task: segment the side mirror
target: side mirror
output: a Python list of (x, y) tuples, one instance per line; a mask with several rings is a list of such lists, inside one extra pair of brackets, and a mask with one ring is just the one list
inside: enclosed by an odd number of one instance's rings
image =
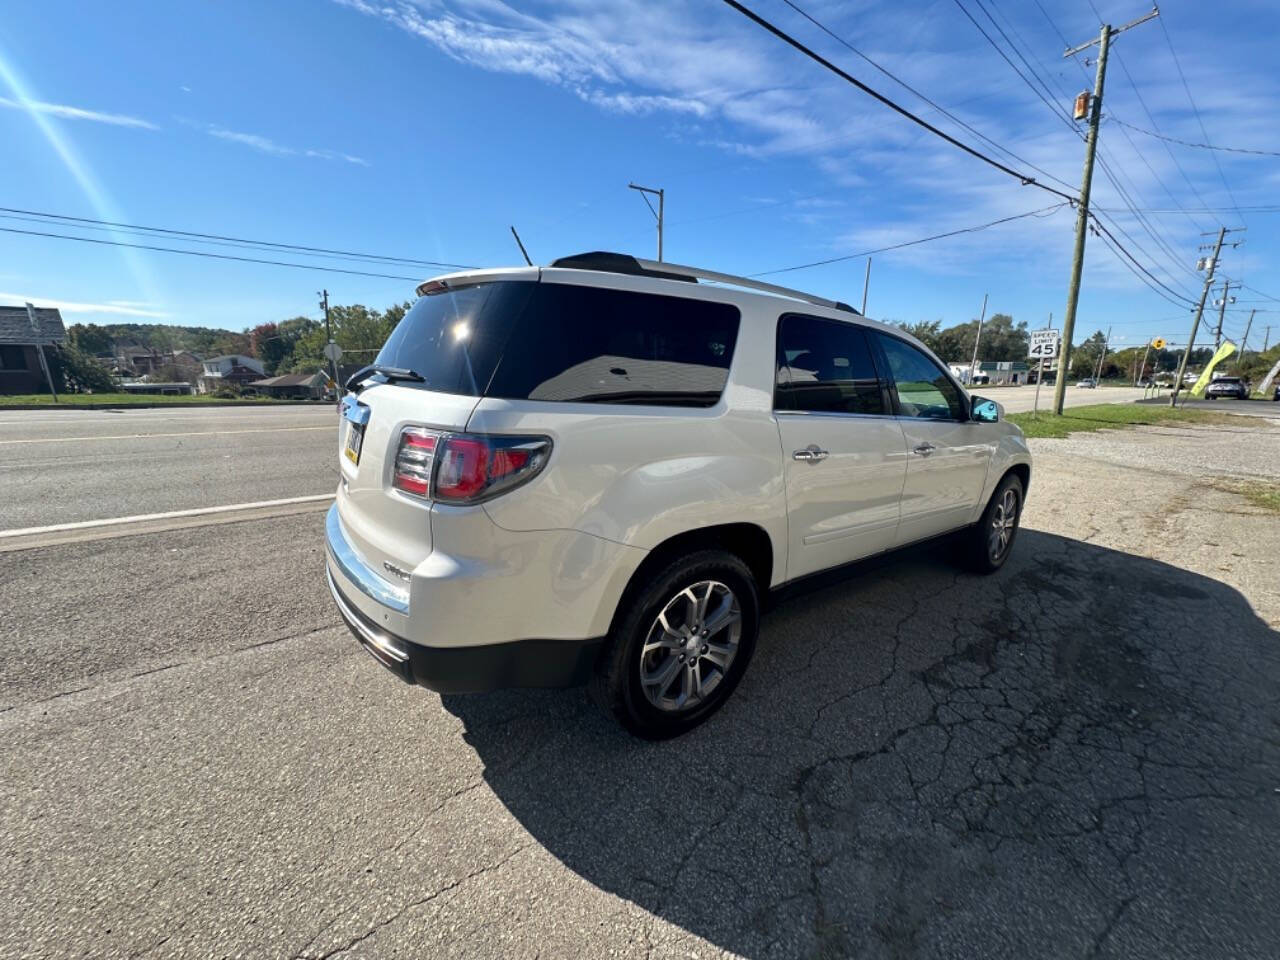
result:
[(975, 395), (971, 400), (971, 418), (978, 422), (994, 423), (999, 421), (999, 405), (995, 402)]

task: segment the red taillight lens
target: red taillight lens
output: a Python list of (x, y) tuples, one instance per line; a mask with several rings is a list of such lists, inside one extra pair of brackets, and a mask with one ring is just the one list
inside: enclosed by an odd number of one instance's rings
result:
[(544, 437), (479, 435), (475, 434), (439, 434), (416, 426), (402, 429), (392, 482), (394, 487), (415, 496), (451, 503), (472, 503), (488, 499), (522, 484), (536, 476), (547, 462), (552, 442)]
[(410, 427), (402, 430), (396, 457), (392, 483), (394, 487), (415, 496), (426, 498), (429, 494), (430, 482), (436, 447), (439, 434), (421, 428)]
[(448, 436), (443, 446), (436, 482), (435, 494), (438, 499), (455, 500), (468, 500), (482, 491), (487, 484), (490, 453), (489, 444), (484, 439), (465, 436)]

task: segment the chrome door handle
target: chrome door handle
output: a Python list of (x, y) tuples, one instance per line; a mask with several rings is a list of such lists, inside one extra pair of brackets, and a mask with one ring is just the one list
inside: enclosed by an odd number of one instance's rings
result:
[(923, 456), (929, 456), (936, 448), (933, 444), (927, 443), (922, 443), (914, 447), (914, 452)]
[(804, 449), (793, 451), (793, 459), (800, 461), (814, 463), (824, 460), (829, 456), (829, 452), (812, 444)]

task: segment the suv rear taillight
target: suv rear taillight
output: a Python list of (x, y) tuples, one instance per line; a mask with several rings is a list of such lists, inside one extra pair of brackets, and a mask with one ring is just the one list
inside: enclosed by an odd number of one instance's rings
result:
[(474, 503), (489, 499), (529, 481), (545, 466), (551, 450), (551, 439), (543, 437), (439, 433), (416, 427), (407, 427), (402, 430), (396, 457), (392, 483), (395, 488), (417, 497), (451, 503)]

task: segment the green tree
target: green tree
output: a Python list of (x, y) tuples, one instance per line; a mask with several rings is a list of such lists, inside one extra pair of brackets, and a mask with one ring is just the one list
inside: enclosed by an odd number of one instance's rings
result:
[(71, 325), (67, 330), (69, 344), (75, 349), (85, 354), (92, 355), (108, 354), (113, 350), (114, 340), (110, 330), (93, 323), (87, 324), (76, 323)]
[(44, 351), (51, 375), (59, 390), (76, 393), (91, 393), (110, 392), (115, 389), (115, 384), (108, 371), (90, 356), (74, 346), (67, 344)]

